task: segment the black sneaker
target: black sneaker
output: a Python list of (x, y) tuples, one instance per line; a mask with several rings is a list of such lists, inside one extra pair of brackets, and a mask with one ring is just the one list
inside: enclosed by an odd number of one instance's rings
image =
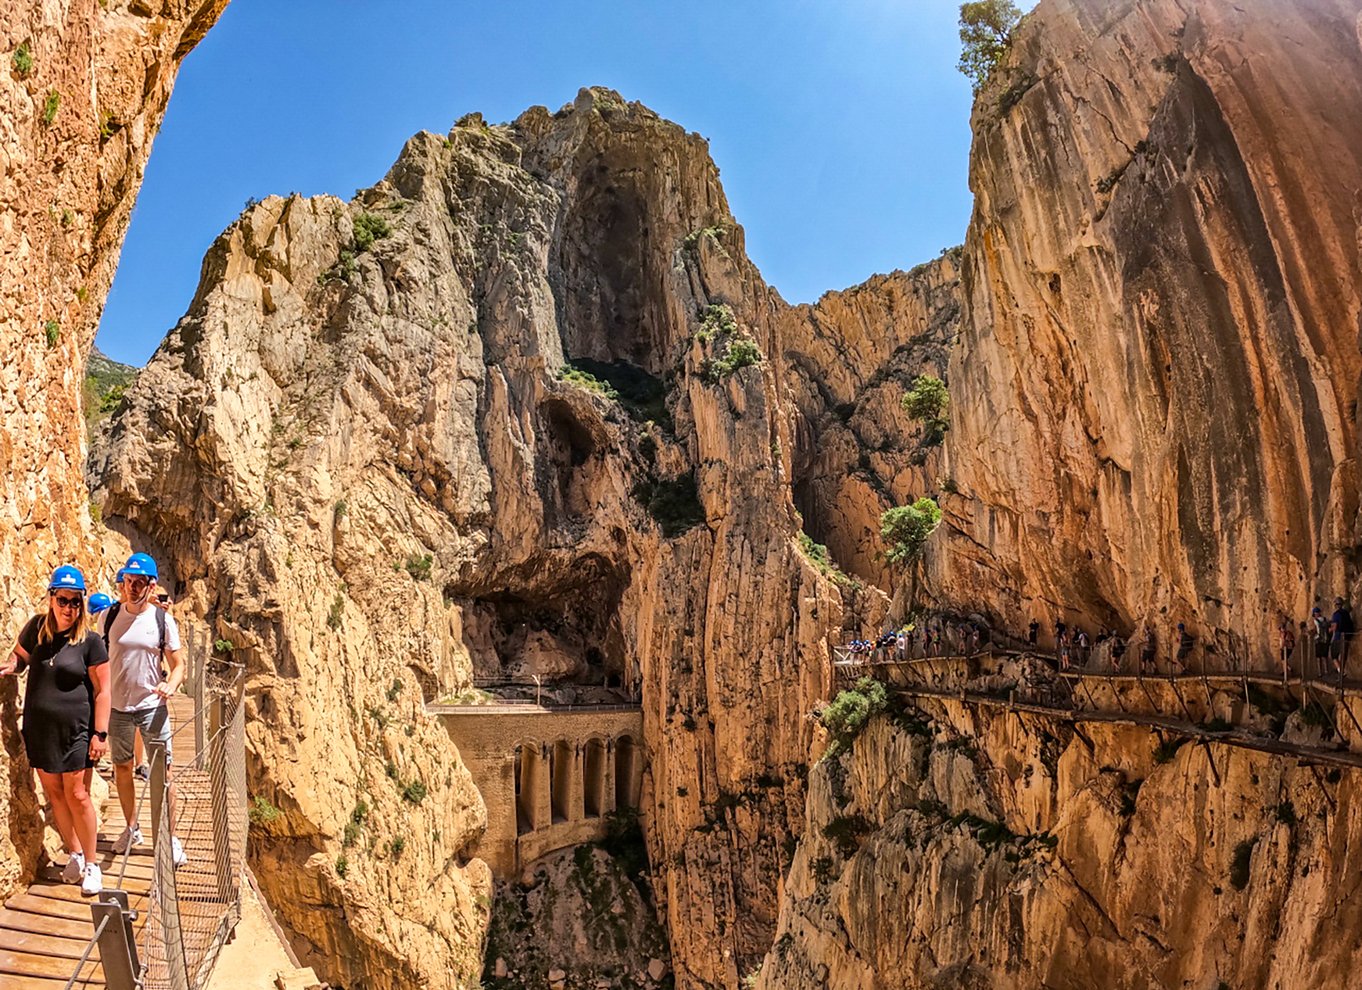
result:
[(134, 776), (145, 781), (149, 781), (150, 775), (148, 764), (140, 764), (133, 769)]

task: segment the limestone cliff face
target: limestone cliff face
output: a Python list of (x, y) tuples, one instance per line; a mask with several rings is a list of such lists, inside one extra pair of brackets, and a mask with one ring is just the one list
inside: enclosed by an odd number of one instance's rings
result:
[(810, 536), (827, 545), (834, 560), (850, 574), (881, 589), (893, 589), (896, 578), (883, 559), (878, 516), (887, 509), (951, 487), (938, 451), (922, 444), (921, 427), (902, 410), (899, 402), (915, 376), (925, 373), (948, 379), (951, 348), (959, 341), (961, 309), (960, 251), (950, 250), (940, 258), (909, 271), (877, 276), (851, 289), (825, 294), (816, 304), (793, 307), (780, 314), (782, 379), (794, 402), (789, 430), (795, 500)]
[[(85, 440), (81, 401), (86, 357), (112, 276), (134, 198), (180, 62), (215, 21), (227, 0), (109, 0), (11, 0), (0, 5), (3, 64), (0, 68), (0, 354), (0, 461), (8, 467), (9, 481), (0, 497), (0, 605), (9, 636), (32, 610), (48, 573), (58, 563), (75, 560), (88, 568), (96, 562), (83, 479)], [(19, 740), (12, 735), (13, 681), (0, 685), (6, 756), (0, 767), (0, 899), (33, 867), (37, 849), (36, 810)]]
[[(781, 436), (790, 415), (776, 378), (777, 317), (783, 308), (746, 259), (703, 140), (606, 91), (586, 91), (557, 113), (532, 108), (509, 126), (488, 127), (475, 114), (444, 136), (414, 136), (384, 180), (348, 204), (331, 198), (271, 198), (248, 210), (210, 249), (196, 301), (134, 385), (95, 466), (105, 518), (161, 552), (187, 606), (249, 667), (251, 787), (284, 813), (258, 834), (253, 849), (267, 894), (322, 974), (343, 985), (452, 987), (479, 974), (489, 879), (473, 852), (485, 812), (458, 757), (419, 703), (466, 688), (471, 674), (502, 674), (544, 657), (582, 679), (620, 679), (642, 695), (648, 764), (643, 809), (656, 900), (666, 916), (678, 986), (734, 986), (770, 946), (777, 889), (800, 826), (811, 728), (803, 716), (826, 690), (829, 631), (841, 623), (840, 595), (801, 555)], [(620, 384), (620, 400), (558, 374), (568, 359)], [(740, 361), (749, 339), (764, 357)]]
[(925, 712), (877, 718), (841, 759), (820, 762), (811, 775), (807, 828), (785, 889), (780, 930), (758, 986), (769, 990), (1086, 989), (1141, 990), (1157, 987), (1343, 987), (1356, 966), (1355, 940), (1336, 936), (1362, 923), (1355, 887), (1362, 816), (1357, 813), (1355, 771), (1327, 771), (1228, 746), (1186, 744), (1170, 753), (1155, 732), (1136, 726), (1070, 725), (1037, 716), (973, 709), (947, 701), (924, 703)]
[(965, 498), (949, 500), (946, 533), (928, 565), (934, 590), (943, 601), (985, 605), (1004, 621), (1021, 624), (1031, 610), (1124, 629), (1181, 620), (1216, 650), (1213, 665), (1247, 653), (1264, 662), (1279, 615), (1304, 618), (1313, 602), (1355, 590), (1359, 531), (1356, 414), (1360, 275), (1356, 190), (1362, 177), (1362, 61), (1355, 0), (1215, 2), (1044, 0), (1021, 27), (1007, 62), (975, 102), (971, 181), (976, 203), (964, 251), (965, 319), (949, 365), (953, 423), (943, 465)]

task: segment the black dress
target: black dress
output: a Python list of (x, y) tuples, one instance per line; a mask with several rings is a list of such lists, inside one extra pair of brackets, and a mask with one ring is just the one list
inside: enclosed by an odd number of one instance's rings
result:
[(19, 636), (19, 643), (29, 654), (22, 733), (29, 762), (35, 768), (54, 774), (79, 771), (92, 766), (88, 753), (94, 712), (94, 689), (88, 668), (107, 663), (107, 653), (102, 638), (94, 632), (88, 633), (82, 643), (70, 643), (62, 636), (40, 645), (37, 634), (44, 617), (36, 616), (25, 625)]

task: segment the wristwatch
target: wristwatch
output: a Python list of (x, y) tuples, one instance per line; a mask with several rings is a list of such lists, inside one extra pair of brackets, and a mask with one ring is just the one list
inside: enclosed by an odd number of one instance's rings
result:
[(108, 732), (106, 731), (93, 730), (93, 735), (99, 738), (101, 742), (107, 741), (108, 737)]

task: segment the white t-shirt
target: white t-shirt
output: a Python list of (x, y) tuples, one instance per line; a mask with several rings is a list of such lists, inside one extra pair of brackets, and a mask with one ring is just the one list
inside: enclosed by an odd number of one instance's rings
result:
[[(135, 616), (122, 605), (107, 636), (111, 675), (111, 700), (113, 709), (126, 712), (154, 709), (165, 703), (153, 691), (161, 681), (162, 662), (159, 646), (159, 633), (154, 606), (148, 607)], [(168, 612), (165, 617), (166, 630), (165, 647), (167, 651), (181, 649), (178, 625)], [(99, 630), (104, 633), (110, 609), (105, 612)]]

